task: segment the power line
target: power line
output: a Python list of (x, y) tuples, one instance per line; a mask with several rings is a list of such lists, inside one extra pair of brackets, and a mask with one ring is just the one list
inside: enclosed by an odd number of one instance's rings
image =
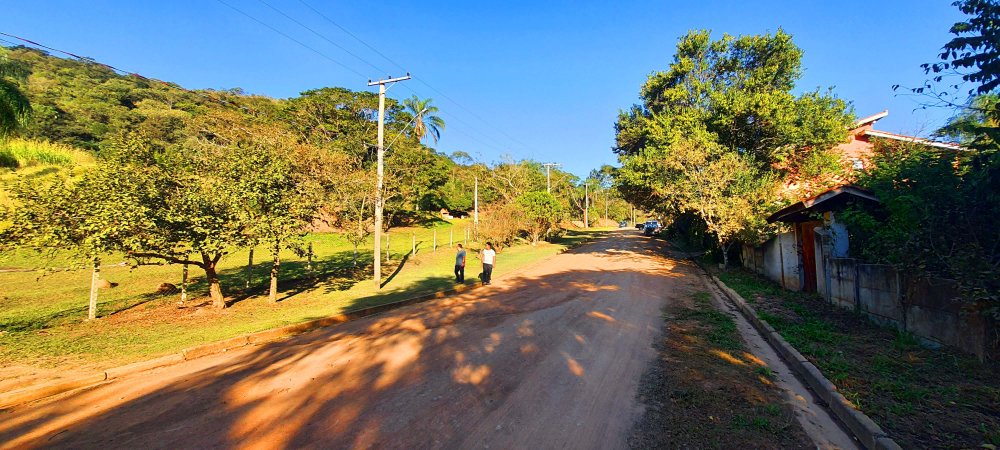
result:
[(344, 32), (387, 61), (391, 63), (401, 70), (406, 71), (404, 67), (397, 63), (374, 47), (370, 45), (359, 37), (307, 3), (303, 0), (299, 0), (299, 2), (315, 13)]
[(263, 0), (258, 0), (258, 1), (294, 23), (307, 30), (334, 46), (380, 72), (385, 72), (381, 68), (366, 60), (362, 57), (354, 53), (299, 21)]
[[(530, 147), (509, 134), (501, 128), (497, 127), (490, 122), (484, 119), (470, 109), (459, 103), (455, 100), (419, 77), (412, 78), (422, 84), (442, 97), (479, 120), (494, 128), (512, 142), (529, 151)], [(338, 23), (307, 3), (303, 0), (298, 1), (328, 22), (341, 30), (383, 58), (402, 70), (406, 71), (403, 66), (387, 56), (343, 26)], [(404, 87), (412, 92), (416, 95), (420, 95), (415, 91), (404, 84)]]
[(237, 8), (222, 0), (215, 0), (220, 3), (248, 18), (259, 24), (313, 52), (322, 57), (355, 74), (364, 79), (366, 76), (343, 63), (310, 46), (266, 23)]

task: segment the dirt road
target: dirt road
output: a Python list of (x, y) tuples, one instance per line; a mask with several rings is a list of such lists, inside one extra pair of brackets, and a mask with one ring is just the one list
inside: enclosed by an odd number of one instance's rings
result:
[(532, 448), (620, 448), (642, 408), (635, 399), (640, 377), (655, 353), (651, 344), (661, 332), (661, 307), (705, 286), (692, 267), (660, 256), (657, 243), (631, 232), (622, 232), (494, 281), (489, 287), (444, 300), (411, 306), (380, 316), (317, 331), (281, 342), (208, 357), (140, 374), (41, 403), (0, 413), (0, 444), (6, 447), (139, 448)]

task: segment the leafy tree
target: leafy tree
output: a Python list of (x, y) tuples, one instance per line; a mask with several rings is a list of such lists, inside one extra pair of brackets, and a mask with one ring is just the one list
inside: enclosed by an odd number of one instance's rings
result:
[(523, 212), (520, 208), (518, 203), (504, 203), (492, 205), (481, 212), (480, 219), (479, 235), (481, 241), (491, 242), (498, 251), (513, 244), (522, 229), (522, 223), (521, 219)]
[(352, 264), (357, 265), (358, 248), (374, 230), (375, 175), (371, 171), (363, 170), (352, 170), (339, 172), (331, 182), (329, 206), (334, 209), (336, 217), (336, 224), (344, 233), (347, 239), (353, 246)]
[(937, 135), (955, 139), (965, 146), (984, 152), (992, 152), (1000, 147), (1000, 116), (990, 112), (1000, 110), (1000, 96), (993, 94), (985, 94), (972, 98), (970, 108), (962, 108), (946, 125), (936, 132)]
[(403, 101), (407, 112), (413, 117), (413, 133), (418, 141), (422, 141), (424, 137), (430, 136), (436, 144), (440, 138), (441, 131), (445, 130), (445, 123), (443, 119), (434, 114), (440, 110), (435, 106), (431, 105), (432, 99), (427, 99), (421, 100), (415, 95), (410, 98)]
[(561, 216), (561, 207), (553, 195), (545, 191), (534, 191), (522, 195), (517, 202), (523, 215), (522, 220), (525, 230), (531, 238), (532, 245), (536, 245), (540, 238), (547, 235), (556, 227)]
[(811, 91), (795, 97), (791, 92), (801, 73), (801, 50), (793, 44), (791, 36), (780, 30), (774, 34), (735, 37), (728, 35), (713, 41), (707, 31), (693, 31), (680, 38), (675, 56), (668, 70), (652, 74), (641, 89), (642, 103), (618, 114), (615, 149), (623, 166), (616, 173), (616, 187), (627, 202), (670, 218), (692, 213), (702, 220), (724, 254), (735, 240), (755, 238), (764, 230), (762, 217), (781, 204), (775, 182), (804, 175), (822, 175), (829, 164), (828, 149), (845, 139), (853, 116), (847, 104), (829, 92)]
[[(958, 282), (967, 301), (1000, 319), (1000, 236), (996, 224), (1000, 217), (1000, 112), (996, 95), (1000, 80), (1000, 5), (995, 0), (963, 0), (952, 3), (969, 18), (952, 26), (950, 32), (957, 36), (943, 46), (939, 62), (921, 65), (926, 73), (934, 73), (933, 81), (911, 91), (931, 98), (931, 106), (955, 107), (957, 114), (936, 134), (957, 139), (968, 147), (963, 151), (951, 152), (910, 143), (877, 141), (872, 167), (858, 182), (874, 191), (883, 203), (884, 211), (876, 212), (856, 209), (843, 214), (851, 235), (851, 250), (872, 261), (891, 264), (901, 271), (917, 276), (951, 278)], [(953, 99), (963, 84), (971, 84), (968, 103)], [(944, 83), (956, 76), (962, 81), (942, 87)]]
[(0, 138), (6, 137), (16, 129), (26, 124), (28, 118), (32, 110), (28, 97), (20, 89), (17, 82), (26, 82), (30, 71), (23, 63), (9, 59), (4, 50), (0, 47)]
[(951, 3), (969, 17), (965, 20), (954, 24), (949, 31), (957, 37), (945, 44), (939, 57), (942, 62), (922, 64), (926, 73), (935, 73), (934, 82), (942, 82), (947, 74), (958, 75), (963, 82), (968, 82), (974, 85), (968, 95), (981, 95), (995, 91), (1000, 85), (1000, 4), (995, 0), (962, 0)]
[(666, 185), (664, 194), (693, 212), (705, 223), (707, 231), (715, 236), (716, 245), (722, 253), (724, 264), (728, 265), (728, 254), (732, 245), (740, 239), (753, 243), (766, 231), (764, 217), (769, 210), (775, 187), (774, 176), (759, 169), (748, 157), (728, 151), (711, 141), (697, 141), (685, 138), (675, 142), (661, 161), (660, 169), (671, 182)]
[(861, 176), (859, 183), (873, 191), (883, 203), (884, 211), (853, 210), (843, 215), (851, 234), (852, 251), (872, 262), (892, 264), (905, 274), (956, 279), (971, 302), (987, 301), (996, 317), (1000, 318), (1000, 235), (996, 225), (1000, 218), (1000, 191), (995, 170), (992, 174), (976, 167), (976, 154), (943, 151), (911, 143), (877, 141), (872, 168)]
[[(522, 195), (528, 192), (546, 189), (546, 181), (544, 171), (539, 163), (527, 160), (517, 161), (505, 155), (502, 161), (488, 168), (488, 173), (482, 173), (480, 177), (480, 190), (485, 188), (494, 192), (500, 202), (507, 203), (513, 203)], [(479, 170), (487, 169), (484, 167)]]
[[(293, 171), (288, 169), (288, 158), (277, 149), (265, 144), (230, 140), (231, 122), (210, 118), (195, 124), (193, 128), (201, 131), (184, 145), (158, 149), (133, 136), (125, 136), (120, 144), (110, 148), (92, 176), (99, 181), (90, 186), (96, 196), (91, 203), (82, 205), (86, 209), (107, 207), (127, 210), (132, 213), (119, 225), (129, 231), (113, 244), (136, 260), (159, 259), (169, 263), (195, 265), (205, 271), (213, 304), (218, 308), (226, 307), (216, 268), (222, 257), (233, 249), (252, 245), (263, 239), (280, 243), (291, 234), (298, 233), (295, 226), (306, 214), (301, 210), (308, 207), (308, 202), (296, 203), (295, 197), (301, 194), (298, 184), (288, 178)], [(105, 199), (114, 199), (114, 205), (107, 205)]]
[(42, 253), (49, 253), (61, 250), (68, 250), (89, 262), (93, 271), (88, 310), (88, 319), (97, 318), (98, 282), (100, 278), (101, 255), (124, 248), (121, 244), (129, 239), (134, 231), (132, 224), (140, 223), (140, 217), (135, 210), (121, 207), (131, 186), (115, 182), (96, 171), (88, 171), (80, 180), (74, 181), (60, 176), (45, 182), (23, 180), (15, 185), (11, 192), (12, 205), (0, 212), (0, 223), (6, 224), (0, 231), (0, 250), (9, 250), (15, 248), (29, 248)]

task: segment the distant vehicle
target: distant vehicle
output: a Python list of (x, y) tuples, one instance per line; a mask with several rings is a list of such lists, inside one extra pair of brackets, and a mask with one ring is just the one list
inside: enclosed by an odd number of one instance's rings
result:
[(645, 228), (645, 224), (643, 223), (636, 223), (635, 228), (639, 230), (643, 230)]
[(650, 221), (646, 221), (644, 225), (643, 232), (644, 236), (651, 236), (660, 230), (660, 226), (658, 221), (652, 220)]
[(620, 228), (624, 228), (627, 227), (627, 221), (621, 221), (618, 223), (618, 227)]

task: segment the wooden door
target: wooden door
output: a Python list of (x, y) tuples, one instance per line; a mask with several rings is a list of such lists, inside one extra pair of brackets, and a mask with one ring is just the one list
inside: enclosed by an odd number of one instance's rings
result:
[(817, 288), (817, 274), (815, 256), (815, 233), (814, 228), (822, 225), (822, 222), (816, 221), (797, 224), (799, 225), (800, 248), (802, 251), (802, 257), (804, 280), (803, 291), (808, 292), (815, 292)]

